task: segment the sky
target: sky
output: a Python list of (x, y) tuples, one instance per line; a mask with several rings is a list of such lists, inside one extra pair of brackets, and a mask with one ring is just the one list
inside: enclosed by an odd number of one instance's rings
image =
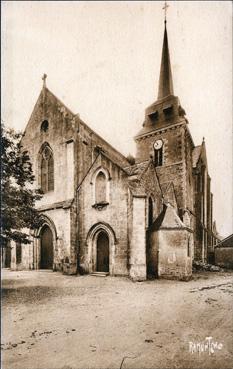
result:
[[(125, 155), (135, 154), (135, 144), (133, 138), (140, 129), (144, 119), (144, 109), (157, 99), (158, 83), (164, 27), (164, 3), (159, 1), (103, 1), (96, 2), (88, 1), (1, 1), (2, 13), (1, 73), (2, 81), (2, 119), (6, 125), (19, 130), (24, 130), (42, 87), (42, 74), (47, 73), (47, 85), (49, 89), (94, 130)], [(174, 94), (178, 96), (189, 120), (189, 126), (195, 145), (199, 145), (205, 136), (208, 161), (208, 166), (214, 198), (214, 215), (220, 235), (226, 236), (233, 232), (232, 114), (232, 5), (230, 1), (170, 1), (167, 13), (167, 25), (174, 89)]]

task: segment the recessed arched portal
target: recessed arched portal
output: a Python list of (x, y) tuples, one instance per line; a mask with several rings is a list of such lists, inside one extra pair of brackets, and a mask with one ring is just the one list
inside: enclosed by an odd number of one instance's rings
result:
[(109, 272), (109, 239), (107, 234), (105, 234), (107, 233), (102, 231), (98, 234), (97, 239), (97, 251), (96, 270), (99, 272)]
[(53, 236), (52, 232), (50, 228), (46, 223), (42, 228), (40, 234), (40, 242), (41, 247), (40, 254), (40, 269), (53, 269), (53, 257), (54, 259), (53, 250)]
[(83, 265), (89, 273), (100, 271), (105, 272), (109, 272), (110, 275), (114, 275), (115, 259), (115, 250), (117, 241), (114, 231), (109, 224), (100, 222), (93, 225), (89, 231), (87, 237), (87, 254), (86, 265)]

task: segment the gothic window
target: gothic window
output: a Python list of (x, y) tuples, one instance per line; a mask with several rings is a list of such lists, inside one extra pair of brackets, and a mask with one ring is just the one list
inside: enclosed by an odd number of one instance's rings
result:
[(154, 151), (154, 163), (155, 167), (164, 165), (163, 164), (163, 147), (164, 143), (162, 139), (159, 139), (155, 141), (153, 145)]
[(95, 199), (97, 204), (100, 203), (105, 203), (106, 201), (106, 197), (107, 193), (106, 189), (107, 181), (105, 174), (101, 171), (100, 171), (97, 176), (96, 178), (95, 189)]
[(54, 156), (50, 155), (48, 161), (48, 191), (52, 191), (54, 188), (54, 162), (53, 157)]
[(154, 149), (154, 161), (155, 167), (160, 166), (162, 166), (163, 162), (163, 147), (159, 148), (161, 149)]
[(42, 158), (41, 165), (41, 189), (45, 192), (46, 192), (47, 178), (47, 166), (46, 159)]
[(151, 197), (149, 197), (148, 206), (148, 226), (150, 227), (153, 223), (153, 202)]
[(44, 193), (55, 190), (54, 189), (54, 162), (53, 155), (52, 151), (48, 145), (46, 145), (43, 150), (41, 154), (40, 170), (41, 178), (41, 188)]

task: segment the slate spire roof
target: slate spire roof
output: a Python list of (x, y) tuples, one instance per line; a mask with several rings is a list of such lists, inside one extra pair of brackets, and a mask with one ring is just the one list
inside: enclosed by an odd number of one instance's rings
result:
[(165, 98), (165, 97), (170, 95), (174, 95), (173, 88), (173, 84), (171, 68), (168, 41), (167, 31), (166, 24), (166, 20), (165, 22), (164, 35), (163, 44), (162, 55), (160, 71), (159, 85), (158, 94), (158, 100)]

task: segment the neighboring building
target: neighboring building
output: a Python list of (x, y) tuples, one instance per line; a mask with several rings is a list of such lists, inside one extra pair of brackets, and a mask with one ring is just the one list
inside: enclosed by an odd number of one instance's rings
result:
[[(207, 253), (208, 257), (207, 260), (210, 264), (214, 264), (215, 262), (215, 248), (218, 243), (219, 242), (224, 238), (217, 232), (216, 223), (214, 220), (212, 226), (212, 232), (210, 241), (208, 238), (208, 246)], [(212, 200), (213, 196), (211, 193), (211, 198)]]
[(7, 247), (1, 247), (1, 267), (4, 268), (10, 268), (11, 266), (11, 244), (10, 242), (5, 246)]
[(22, 141), (23, 149), (28, 151), (36, 178), (36, 186), (42, 188), (44, 195), (38, 206), (44, 221), (43, 226), (31, 235), (32, 243), (28, 246), (13, 246), (11, 265), (13, 269), (29, 269), (48, 268), (72, 274), (77, 273), (108, 272), (112, 275), (128, 275), (137, 280), (144, 280), (148, 276), (187, 279), (192, 275), (192, 259), (208, 260), (208, 251), (214, 244), (212, 199), (204, 139), (200, 146), (195, 147), (188, 126), (188, 120), (177, 96), (174, 96), (166, 26), (165, 22), (165, 26), (158, 94), (157, 100), (146, 109), (143, 126), (135, 138), (137, 148), (136, 159), (126, 158), (92, 130), (76, 115), (71, 112), (46, 86), (45, 82), (27, 126)]
[(214, 251), (215, 255), (215, 264), (221, 267), (233, 269), (233, 234), (232, 234), (218, 243), (215, 247)]

